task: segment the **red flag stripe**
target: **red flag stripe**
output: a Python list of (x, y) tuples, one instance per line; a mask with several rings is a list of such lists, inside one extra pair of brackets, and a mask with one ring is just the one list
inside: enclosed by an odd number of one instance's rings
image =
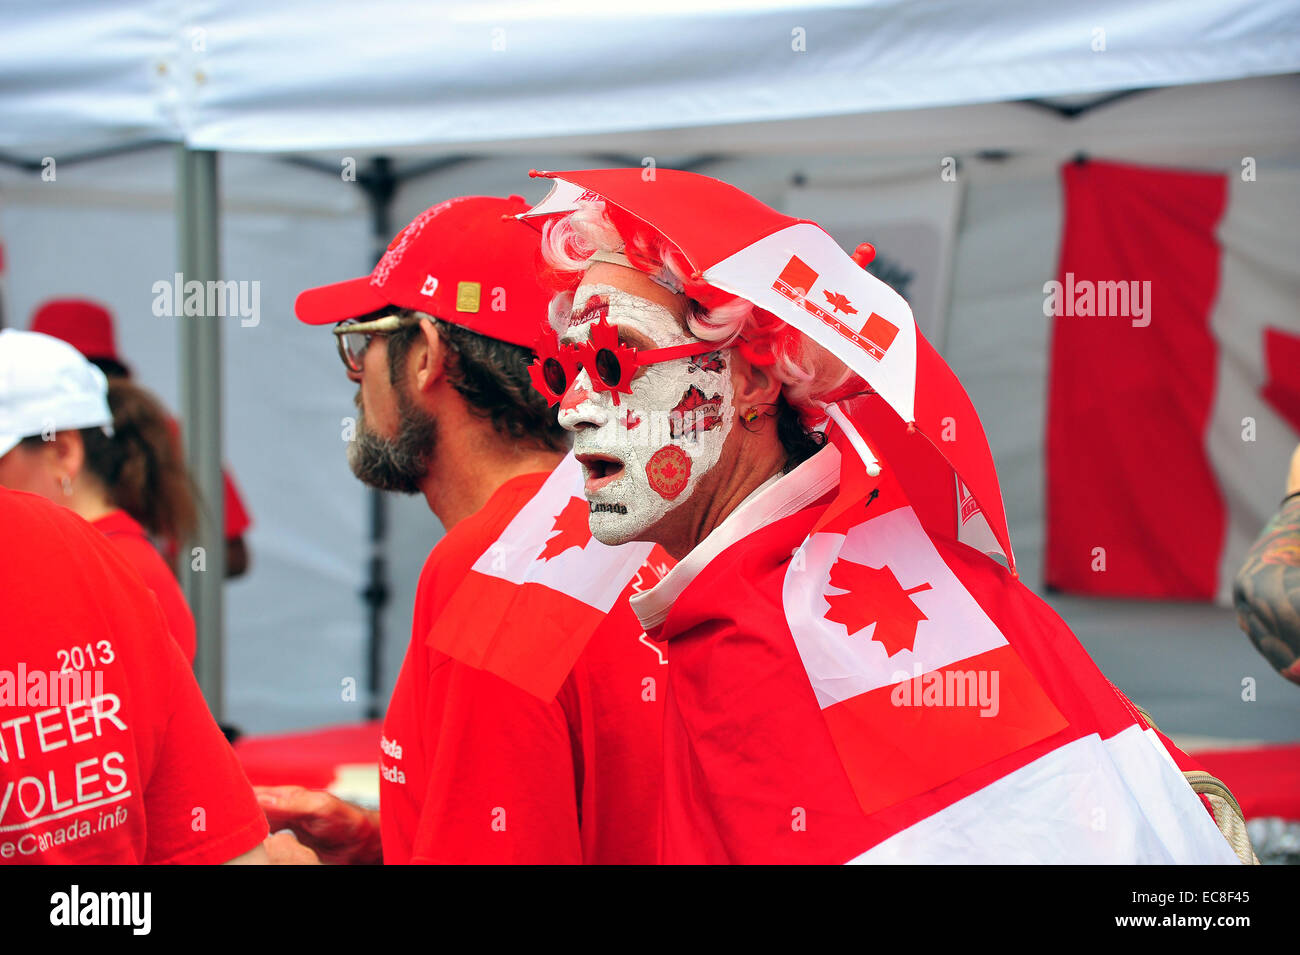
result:
[(583, 602), (544, 585), (530, 582), (519, 584), (471, 570), (464, 583), (451, 598), (428, 637), (429, 645), (457, 660), (496, 675), (543, 700), (553, 700), (605, 614)]
[[(1216, 595), (1219, 558), (1225, 540), (1227, 512), (1205, 445), (1216, 388), (1217, 347), (1209, 323), (1219, 283), (1220, 251), (1214, 232), (1226, 206), (1226, 178), (1089, 161), (1064, 167), (1066, 216), (1061, 258), (1060, 309), (1053, 322), (1047, 445), (1047, 584), (1066, 590), (1091, 594), (1212, 599)], [(1145, 314), (1138, 315), (1132, 297), (1135, 291), (1145, 299)]]
[(1061, 731), (1067, 724), (1010, 645), (1002, 646), (943, 668), (846, 700), (822, 711), (863, 812), (871, 814), (942, 785), (974, 769)]

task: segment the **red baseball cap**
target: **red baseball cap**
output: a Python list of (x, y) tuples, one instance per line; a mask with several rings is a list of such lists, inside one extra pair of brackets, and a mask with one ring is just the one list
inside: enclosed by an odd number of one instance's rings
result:
[(514, 217), (530, 208), (520, 195), (506, 198), (469, 196), (450, 199), (425, 210), (400, 232), (369, 276), (306, 290), (295, 301), (296, 317), (308, 324), (330, 324), (392, 308), (413, 309), (501, 341), (531, 348), (545, 326), (550, 293), (538, 282), (541, 263), (538, 232)]
[(71, 345), (88, 359), (108, 359), (122, 364), (117, 352), (113, 319), (111, 314), (105, 306), (90, 300), (68, 298), (47, 301), (36, 310), (30, 322), (30, 330), (57, 338)]

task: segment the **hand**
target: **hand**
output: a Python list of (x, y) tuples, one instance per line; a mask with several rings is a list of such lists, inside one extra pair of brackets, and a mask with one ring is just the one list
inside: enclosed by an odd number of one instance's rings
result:
[(1293, 493), (1300, 492), (1300, 445), (1298, 445), (1291, 459), (1285, 495), (1289, 495)]
[(314, 850), (324, 864), (378, 864), (382, 862), (382, 848), (378, 813), (364, 809), (339, 799), (328, 792), (295, 786), (258, 787), (254, 790), (273, 833), (288, 828), (307, 849)]
[(274, 833), (266, 839), (262, 845), (269, 857), (269, 865), (318, 865), (322, 864), (316, 853), (298, 841), (292, 832), (286, 830)]

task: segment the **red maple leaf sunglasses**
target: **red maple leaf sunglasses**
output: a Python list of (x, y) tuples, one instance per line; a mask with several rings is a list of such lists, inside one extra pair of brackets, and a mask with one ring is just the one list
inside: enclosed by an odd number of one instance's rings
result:
[(559, 344), (554, 332), (545, 331), (534, 347), (536, 358), (528, 368), (534, 387), (546, 398), (549, 406), (561, 400), (581, 368), (585, 368), (596, 392), (610, 391), (614, 405), (619, 405), (619, 394), (631, 394), (630, 384), (638, 368), (646, 366), (721, 350), (724, 346), (717, 342), (699, 342), (663, 348), (641, 350), (619, 342), (617, 327), (608, 324), (604, 314), (592, 327), (589, 339), (581, 345)]

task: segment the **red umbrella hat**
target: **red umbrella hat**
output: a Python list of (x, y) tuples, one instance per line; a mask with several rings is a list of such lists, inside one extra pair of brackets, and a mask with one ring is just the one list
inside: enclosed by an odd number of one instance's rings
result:
[[(695, 271), (685, 292), (708, 306), (712, 289), (740, 297), (780, 318), (834, 354), (865, 381), (874, 393), (825, 407), (841, 430), (841, 444), (851, 444), (871, 474), (876, 471), (876, 457), (857, 432), (860, 427), (896, 472), (923, 523), (986, 552), (1001, 552), (1015, 568), (998, 478), (986, 435), (971, 401), (953, 372), (918, 330), (907, 300), (863, 267), (874, 253), (862, 246), (855, 260), (817, 223), (781, 214), (724, 181), (678, 170), (635, 168), (529, 173), (555, 182), (549, 195), (519, 218), (535, 223), (576, 210), (583, 201), (603, 201), (616, 226), (627, 215), (654, 230), (679, 249)], [(845, 485), (856, 464), (845, 454)]]

